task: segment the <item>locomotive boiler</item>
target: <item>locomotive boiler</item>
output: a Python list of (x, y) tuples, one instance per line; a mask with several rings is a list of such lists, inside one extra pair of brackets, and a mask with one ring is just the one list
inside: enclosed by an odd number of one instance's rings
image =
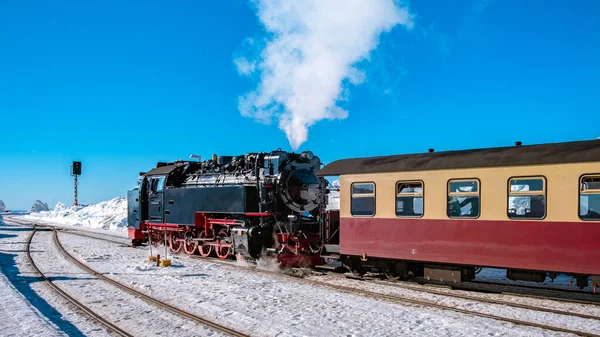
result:
[(237, 254), (250, 258), (257, 258), (266, 253), (276, 254), (283, 265), (319, 265), (322, 242), (320, 232), (327, 204), (327, 181), (317, 175), (321, 165), (320, 159), (311, 152), (293, 153), (277, 150), (272, 152), (250, 153), (238, 156), (216, 156), (204, 161), (178, 161), (167, 163), (158, 163), (156, 168), (139, 176), (137, 187), (128, 192), (128, 218), (129, 236), (135, 245), (145, 241), (152, 243), (166, 242), (173, 253), (183, 250), (186, 254), (217, 255), (221, 260)]

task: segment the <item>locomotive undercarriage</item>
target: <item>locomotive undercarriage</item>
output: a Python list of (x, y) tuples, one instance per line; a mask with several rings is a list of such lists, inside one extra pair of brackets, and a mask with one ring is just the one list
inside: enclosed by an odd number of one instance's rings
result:
[[(295, 228), (281, 224), (266, 224), (247, 227), (245, 220), (234, 219), (216, 218), (197, 212), (196, 217), (197, 224), (193, 226), (183, 226), (167, 224), (144, 223), (147, 232), (148, 241), (155, 246), (167, 244), (173, 254), (184, 253), (190, 255), (198, 254), (204, 257), (215, 256), (221, 259), (240, 258), (247, 260), (253, 260), (265, 257), (276, 257), (280, 265), (286, 267), (291, 266), (302, 267), (320, 264), (321, 241), (318, 233)], [(317, 224), (305, 223), (304, 226)], [(264, 215), (253, 215), (253, 217), (260, 217)]]

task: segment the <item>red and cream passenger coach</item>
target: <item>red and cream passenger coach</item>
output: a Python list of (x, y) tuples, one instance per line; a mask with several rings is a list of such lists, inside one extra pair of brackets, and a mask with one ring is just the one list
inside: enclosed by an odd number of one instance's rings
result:
[(579, 287), (600, 283), (600, 140), (524, 146), (519, 143), (510, 147), (429, 153), (338, 160), (319, 170), (319, 176), (340, 176), (340, 214), (339, 245), (326, 245), (328, 253), (338, 253), (343, 262), (361, 274), (373, 268), (384, 271), (390, 277), (401, 277), (410, 273), (428, 278), (458, 282), (471, 280), (481, 267), (507, 268), (507, 278), (515, 280), (542, 281), (560, 274), (573, 275)]

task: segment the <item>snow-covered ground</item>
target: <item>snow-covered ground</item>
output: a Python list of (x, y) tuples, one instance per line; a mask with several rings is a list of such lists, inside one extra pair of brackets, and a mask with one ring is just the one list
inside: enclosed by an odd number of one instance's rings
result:
[(340, 193), (339, 190), (331, 190), (329, 196), (327, 209), (330, 210), (339, 210), (340, 206), (339, 205), (339, 197)]
[[(63, 257), (53, 241), (51, 232), (38, 232), (34, 238), (32, 245), (34, 249), (32, 256), (43, 272), (49, 277), (62, 289), (73, 296), (96, 313), (101, 313), (104, 318), (116, 324), (121, 328), (137, 336), (141, 329), (151, 331), (153, 335), (201, 336), (221, 336), (205, 326), (194, 322), (148, 303), (139, 298), (128, 293), (84, 272), (71, 262)], [(87, 245), (93, 244), (96, 240), (87, 240)]]
[[(17, 289), (4, 273), (0, 273), (0, 297), (3, 303), (0, 307), (0, 317), (2, 317), (0, 324), (0, 330), (3, 336), (66, 336), (66, 334), (60, 332), (55, 325), (46, 318), (36, 307), (31, 304), (26, 296)], [(0, 261), (4, 262), (7, 257), (4, 249), (0, 249)]]
[(70, 226), (74, 226), (85, 227), (95, 229), (106, 229), (116, 231), (126, 231), (127, 227), (127, 199), (123, 197), (118, 197), (110, 200), (86, 206), (66, 206), (61, 203), (57, 204), (55, 208), (49, 211), (33, 212), (22, 217), (25, 219)]
[[(271, 275), (255, 273), (241, 266), (225, 265), (182, 255), (171, 256), (173, 264), (170, 268), (160, 268), (145, 260), (149, 254), (149, 247), (135, 249), (104, 241), (62, 233), (60, 237), (65, 247), (82, 261), (108, 276), (136, 287), (140, 291), (201, 316), (254, 336), (375, 336), (421, 335), (472, 336), (485, 334), (514, 336), (525, 335), (559, 335), (544, 330), (519, 326), (488, 319), (437, 309), (396, 304), (302, 283)], [(0, 331), (17, 336), (39, 333), (52, 336), (63, 334), (105, 336), (106, 331), (80, 314), (59, 298), (33, 276), (22, 251), (29, 229), (0, 225), (0, 255), (4, 278), (0, 278), (0, 295), (10, 299), (24, 319), (0, 320)], [(41, 232), (34, 241), (34, 259), (66, 290), (119, 324), (131, 329), (142, 324), (140, 316), (152, 308), (125, 294), (120, 294), (73, 266), (56, 252), (49, 234)], [(463, 307), (525, 320), (529, 320), (600, 333), (600, 328), (584, 319), (577, 319), (455, 299), (440, 298), (436, 300)], [(143, 323), (148, 334), (179, 335), (193, 335), (194, 331), (203, 336), (210, 332), (194, 323), (185, 322), (176, 316), (165, 320), (160, 318)], [(433, 300), (433, 295), (400, 289), (382, 284), (369, 284), (341, 278), (314, 276), (331, 283), (362, 288), (373, 291)], [(593, 314), (597, 312), (578, 307), (564, 308)], [(522, 298), (516, 301), (535, 302), (540, 300)], [(569, 304), (553, 303), (558, 309)], [(267, 263), (265, 269), (277, 269)], [(160, 248), (156, 253), (164, 254), (164, 248)]]
[[(93, 268), (117, 280), (128, 283), (150, 296), (163, 300), (209, 319), (255, 336), (379, 336), (420, 335), (471, 336), (486, 334), (518, 336), (523, 335), (559, 335), (537, 329), (517, 326), (479, 317), (430, 308), (399, 305), (357, 295), (345, 294), (334, 290), (288, 280), (271, 275), (255, 273), (247, 269), (233, 265), (225, 265), (182, 255), (172, 256), (173, 267), (161, 268), (145, 260), (149, 253), (148, 249), (131, 249), (100, 241), (90, 244), (90, 239), (61, 234), (61, 240), (67, 249)], [(527, 312), (512, 313), (523, 319), (544, 319), (539, 317), (526, 317)], [(563, 318), (564, 323), (570, 326), (584, 326), (582, 322), (569, 323)], [(468, 307), (473, 304), (465, 302), (463, 306)], [(487, 305), (488, 312), (494, 310)]]

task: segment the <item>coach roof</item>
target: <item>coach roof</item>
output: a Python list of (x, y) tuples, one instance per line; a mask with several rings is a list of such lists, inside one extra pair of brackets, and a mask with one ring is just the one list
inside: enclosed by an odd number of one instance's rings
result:
[(600, 161), (600, 140), (592, 140), (590, 141), (583, 141), (507, 147), (492, 148), (412, 154), (346, 159), (337, 160), (325, 166), (318, 172), (318, 176), (331, 176), (355, 174), (413, 171), (420, 171), (450, 169), (478, 168), (571, 163)]

